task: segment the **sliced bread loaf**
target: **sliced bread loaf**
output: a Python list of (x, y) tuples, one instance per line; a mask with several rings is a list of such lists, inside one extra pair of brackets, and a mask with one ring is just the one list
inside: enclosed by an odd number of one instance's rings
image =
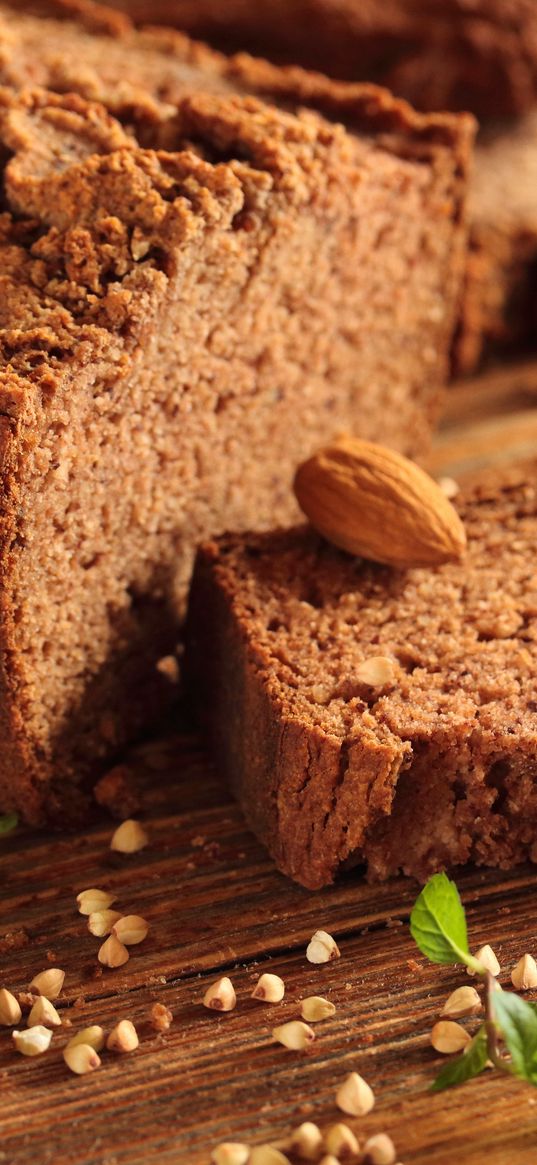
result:
[(370, 879), (383, 879), (400, 871), (424, 880), (435, 870), (468, 862), (506, 868), (528, 858), (537, 860), (537, 577), (533, 559), (537, 530), (537, 470), (535, 466), (485, 478), (456, 499), (467, 529), (468, 549), (463, 562), (405, 572), (374, 565), (340, 552), (305, 527), (259, 535), (225, 536), (201, 549), (194, 575), (187, 628), (188, 670), (201, 720), (208, 732), (217, 765), (233, 786), (249, 822), (283, 871), (310, 888), (322, 887), (348, 864), (366, 863)]
[(326, 434), (353, 427), (409, 451), (427, 441), (444, 379), (464, 260), (465, 166), (473, 127), (464, 119), (420, 116), (382, 90), (355, 87), (343, 106), (334, 91), (331, 104), (354, 125), (352, 133), (312, 110), (295, 113), (299, 98), (280, 111), (240, 92), (227, 62), (179, 37), (168, 55), (161, 42), (153, 49), (82, 2), (64, 1), (50, 20), (0, 4), (0, 155), (2, 168), (0, 343), (0, 809), (17, 808), (30, 820), (82, 811), (81, 786), (98, 765), (165, 705), (170, 682), (155, 666), (160, 656), (173, 650), (196, 542), (227, 527), (261, 527), (292, 520), (294, 509), (289, 487), (294, 467)]

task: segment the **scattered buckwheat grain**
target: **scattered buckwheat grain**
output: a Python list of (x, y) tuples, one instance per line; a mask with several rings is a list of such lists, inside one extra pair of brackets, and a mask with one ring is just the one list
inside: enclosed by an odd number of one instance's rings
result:
[(88, 918), (88, 929), (90, 933), (97, 937), (104, 937), (110, 934), (114, 926), (122, 917), (121, 913), (110, 909), (106, 909), (101, 911), (99, 910), (91, 913)]
[(5, 1026), (12, 1026), (20, 1021), (22, 1014), (21, 1007), (15, 996), (8, 989), (0, 988), (0, 1025)]
[(98, 1025), (93, 1025), (83, 1029), (70, 1038), (66, 1047), (74, 1047), (82, 1044), (90, 1046), (94, 1051), (99, 1052), (103, 1049), (105, 1042), (105, 1034), (103, 1028)]
[(396, 1153), (395, 1148), (391, 1139), (387, 1134), (379, 1133), (369, 1138), (366, 1142), (364, 1147), (365, 1161), (366, 1165), (395, 1165), (396, 1159)]
[(116, 936), (112, 933), (105, 941), (100, 948), (98, 954), (98, 959), (101, 964), (110, 968), (116, 968), (126, 963), (129, 958), (129, 953), (125, 946), (118, 940)]
[(336, 1010), (335, 1005), (330, 1001), (322, 997), (313, 996), (308, 997), (301, 1001), (301, 1014), (304, 1020), (308, 1022), (318, 1022), (334, 1015)]
[(139, 1045), (139, 1039), (134, 1024), (129, 1020), (121, 1020), (111, 1031), (106, 1041), (106, 1047), (110, 1050), (119, 1053), (126, 1053), (134, 1051)]
[(65, 1063), (72, 1072), (79, 1075), (83, 1075), (91, 1072), (99, 1068), (101, 1061), (97, 1052), (90, 1044), (78, 1043), (76, 1044), (68, 1044), (63, 1051), (63, 1058)]
[(146, 938), (149, 928), (147, 921), (142, 916), (132, 915), (126, 915), (113, 925), (113, 932), (120, 941), (126, 946), (135, 945), (141, 942)]
[(324, 1139), (325, 1148), (342, 1162), (353, 1160), (359, 1151), (359, 1144), (352, 1130), (346, 1125), (342, 1123), (336, 1123), (327, 1130)]
[(257, 1000), (269, 1003), (278, 1003), (284, 998), (285, 990), (285, 985), (282, 979), (277, 975), (269, 973), (264, 973), (259, 978), (257, 983), (252, 992), (251, 997)]
[(48, 1000), (53, 1001), (59, 997), (65, 980), (65, 972), (61, 969), (52, 967), (36, 975), (32, 980), (29, 986), (33, 992), (45, 996)]
[(471, 1037), (468, 1031), (459, 1024), (450, 1020), (440, 1020), (433, 1027), (431, 1034), (431, 1043), (433, 1047), (437, 1051), (444, 1054), (450, 1054), (461, 1051), (471, 1042)]
[(337, 944), (334, 938), (328, 933), (322, 930), (318, 930), (313, 935), (307, 948), (306, 955), (309, 962), (316, 964), (326, 963), (332, 960), (340, 957), (340, 952)]
[(247, 1165), (290, 1165), (289, 1159), (279, 1150), (269, 1145), (261, 1145), (255, 1147), (251, 1150)]
[(315, 1039), (315, 1032), (306, 1024), (299, 1020), (291, 1021), (276, 1027), (272, 1030), (272, 1035), (274, 1039), (285, 1047), (292, 1050), (303, 1050)]
[(340, 1110), (351, 1116), (363, 1116), (370, 1112), (374, 1106), (375, 1100), (373, 1091), (367, 1082), (356, 1072), (351, 1072), (336, 1091), (336, 1103)]
[(445, 1018), (454, 1019), (471, 1016), (479, 1013), (482, 1009), (482, 1004), (481, 999), (476, 989), (470, 986), (462, 986), (451, 993), (444, 1005), (440, 1015)]
[(234, 1009), (236, 1005), (236, 994), (231, 980), (227, 976), (219, 978), (215, 983), (210, 985), (204, 994), (203, 1001), (204, 1006), (210, 1009), (223, 1012), (228, 1012)]
[(212, 1151), (211, 1158), (213, 1165), (245, 1165), (248, 1160), (250, 1151), (248, 1146), (240, 1143), (233, 1143), (229, 1142), (220, 1144)]
[(79, 913), (88, 916), (94, 913), (107, 910), (116, 900), (116, 896), (106, 891), (94, 888), (90, 888), (79, 893), (76, 899), (78, 905)]
[[(491, 975), (495, 977), (499, 975), (501, 967), (493, 950), (489, 944), (486, 944), (477, 951), (474, 957), (489, 971)], [(470, 971), (468, 973), (473, 975), (476, 972)]]
[(110, 848), (114, 851), (126, 854), (130, 854), (135, 853), (143, 849), (148, 843), (148, 837), (145, 831), (139, 822), (133, 819), (127, 819), (118, 826), (111, 839)]
[(511, 973), (511, 980), (515, 989), (525, 991), (537, 987), (537, 964), (535, 960), (531, 955), (526, 953), (519, 961)]
[(13, 1031), (12, 1037), (16, 1050), (20, 1053), (26, 1056), (35, 1056), (44, 1053), (49, 1048), (52, 1038), (52, 1031), (42, 1026), (35, 1026), (23, 1031)]
[(51, 1028), (61, 1026), (62, 1022), (61, 1018), (54, 1006), (45, 996), (39, 996), (32, 1007), (27, 1020), (27, 1024), (28, 1028), (40, 1025)]
[(289, 1146), (292, 1152), (302, 1160), (307, 1161), (317, 1161), (322, 1145), (322, 1135), (317, 1125), (312, 1122), (304, 1122), (294, 1130), (290, 1137)]

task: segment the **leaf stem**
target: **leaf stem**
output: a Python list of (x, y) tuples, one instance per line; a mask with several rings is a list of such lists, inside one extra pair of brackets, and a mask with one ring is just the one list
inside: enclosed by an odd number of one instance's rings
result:
[(485, 992), (485, 1026), (487, 1038), (487, 1052), (489, 1060), (493, 1063), (496, 1068), (505, 1073), (512, 1073), (511, 1065), (501, 1054), (498, 1041), (499, 1033), (494, 1015), (493, 1002), (493, 996), (497, 989), (496, 980), (488, 969), (483, 977)]

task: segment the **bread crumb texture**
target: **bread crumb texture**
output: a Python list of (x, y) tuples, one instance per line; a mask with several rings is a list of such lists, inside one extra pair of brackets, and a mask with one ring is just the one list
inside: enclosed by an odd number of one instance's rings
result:
[[(424, 880), (436, 869), (468, 862), (504, 868), (537, 855), (535, 846), (537, 717), (537, 583), (532, 550), (537, 532), (535, 467), (526, 467), (498, 480), (484, 480), (455, 499), (469, 535), (465, 562), (402, 572), (351, 558), (301, 526), (285, 532), (224, 538), (202, 549), (195, 574), (188, 626), (190, 676), (217, 752), (236, 788), (250, 823), (267, 845), (281, 869), (310, 888), (329, 882), (343, 864), (367, 862), (370, 879), (383, 879), (400, 870)], [(360, 677), (363, 662), (379, 653), (394, 660), (394, 675), (373, 689)]]
[[(295, 466), (324, 439), (346, 427), (414, 453), (426, 443), (444, 379), (463, 265), (465, 167), (472, 127), (466, 119), (419, 116), (403, 103), (370, 86), (349, 87), (243, 60), (228, 61), (174, 33), (137, 33), (119, 16), (67, 0), (34, 6), (40, 17), (0, 3), (0, 157), (3, 173), (1, 211), (0, 383), (0, 808), (17, 808), (28, 821), (84, 812), (86, 776), (167, 705), (173, 685), (155, 664), (174, 650), (195, 544), (225, 529), (265, 528), (295, 516), (290, 484)], [(277, 96), (283, 108), (266, 104), (247, 89)]]

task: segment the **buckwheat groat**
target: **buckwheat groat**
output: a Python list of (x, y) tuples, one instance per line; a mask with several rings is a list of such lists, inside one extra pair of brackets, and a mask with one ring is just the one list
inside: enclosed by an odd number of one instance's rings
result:
[(157, 36), (154, 49), (92, 6), (66, 2), (59, 7), (67, 19), (45, 19), (0, 5), (0, 136), (2, 165), (0, 340), (0, 808), (17, 808), (31, 821), (79, 812), (84, 776), (156, 713), (175, 687), (156, 663), (174, 649), (195, 543), (229, 526), (261, 528), (293, 519), (290, 483), (296, 464), (328, 434), (351, 428), (414, 451), (427, 440), (447, 362), (463, 267), (465, 167), (472, 127), (465, 119), (421, 117), (380, 89), (355, 86), (345, 100), (323, 89), (325, 105), (353, 122), (353, 134), (311, 109), (294, 114), (299, 98), (280, 111), (240, 92), (231, 64), (178, 37), (168, 53)]
[(209, 733), (216, 761), (234, 788), (248, 820), (283, 872), (312, 889), (330, 882), (343, 864), (367, 863), (370, 879), (383, 879), (401, 870), (424, 881), (432, 871), (466, 862), (507, 868), (527, 858), (537, 860), (537, 576), (533, 565), (537, 531), (537, 468), (487, 478), (456, 499), (467, 529), (468, 549), (464, 561), (428, 569), (398, 571), (370, 564), (339, 551), (303, 527), (260, 535), (224, 536), (201, 549), (194, 576), (187, 627), (188, 667), (200, 716)]

